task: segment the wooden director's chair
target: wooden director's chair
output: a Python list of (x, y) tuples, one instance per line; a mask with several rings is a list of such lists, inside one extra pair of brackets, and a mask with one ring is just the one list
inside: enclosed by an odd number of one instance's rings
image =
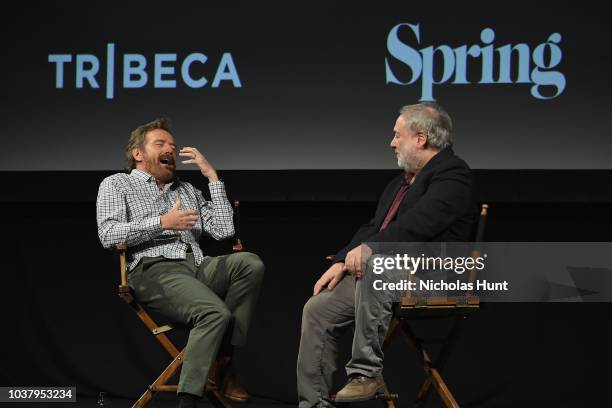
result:
[[(149, 403), (157, 392), (177, 392), (177, 385), (172, 385), (168, 383), (181, 367), (183, 363), (183, 357), (184, 351), (179, 351), (177, 347), (172, 343), (165, 333), (175, 328), (170, 325), (159, 326), (135, 299), (130, 288), (127, 283), (126, 254), (127, 244), (117, 244), (116, 247), (119, 255), (120, 263), (121, 279), (118, 291), (119, 297), (131, 307), (147, 328), (155, 337), (173, 359), (152, 384), (150, 384), (141, 396), (131, 408), (140, 408)], [(205, 386), (204, 394), (214, 407), (219, 408), (232, 408), (231, 404), (224, 398), (218, 387), (220, 384), (213, 385), (209, 383)], [(239, 252), (243, 250), (243, 246), (241, 241), (238, 237), (239, 225), (239, 201), (234, 201), (235, 242), (232, 247), (232, 251)]]
[[(480, 299), (468, 290), (465, 295), (448, 297), (434, 297), (420, 298), (411, 296), (410, 291), (396, 307), (395, 313), (383, 345), (383, 351), (387, 348), (395, 334), (401, 329), (406, 339), (415, 351), (420, 362), (426, 374), (426, 378), (422, 384), (413, 403), (414, 408), (421, 407), (433, 386), (441, 398), (447, 408), (461, 408), (440, 373), (440, 370), (444, 364), (466, 318), (480, 308)], [(445, 337), (441, 339), (421, 339), (416, 336), (410, 327), (409, 322), (413, 320), (434, 319), (448, 317), (453, 318), (452, 326)], [(482, 255), (482, 245), (488, 213), (489, 204), (481, 204), (480, 211), (471, 257), (476, 258)], [(423, 345), (427, 344), (441, 344), (440, 349), (435, 360), (431, 358)], [(468, 281), (473, 284), (476, 280), (476, 269), (468, 270)], [(394, 401), (389, 401), (388, 408), (395, 408)], [(409, 274), (408, 280), (410, 281), (413, 275)]]
[[(392, 339), (399, 333), (398, 328), (405, 335), (406, 339), (415, 351), (427, 377), (421, 386), (413, 404), (413, 408), (419, 408), (429, 394), (433, 385), (447, 408), (461, 408), (457, 402), (442, 377), (439, 371), (448, 357), (451, 347), (459, 332), (463, 322), (469, 315), (480, 308), (480, 299), (469, 292), (464, 296), (437, 298), (414, 298), (409, 293), (395, 309), (393, 318), (382, 346), (383, 350), (387, 349)], [(432, 319), (445, 317), (454, 317), (452, 327), (445, 338), (434, 340), (417, 338), (411, 329), (408, 322), (415, 319)], [(475, 245), (470, 256), (474, 258), (481, 256), (484, 234), (488, 212), (488, 204), (481, 204), (480, 212), (474, 241)], [(399, 398), (398, 394), (391, 393), (385, 383), (383, 393), (374, 396), (386, 408), (397, 408)], [(436, 344), (442, 345), (435, 361), (429, 356), (423, 344)], [(476, 279), (476, 272), (473, 268), (468, 273), (469, 282), (474, 283)], [(327, 256), (326, 260), (333, 261), (334, 256)], [(413, 274), (408, 274), (408, 281), (412, 281)], [(345, 406), (345, 402), (337, 406)]]

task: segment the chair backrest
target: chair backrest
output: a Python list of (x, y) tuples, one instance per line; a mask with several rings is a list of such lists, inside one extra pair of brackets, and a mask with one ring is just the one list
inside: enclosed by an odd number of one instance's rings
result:
[[(489, 205), (484, 203), (480, 205), (480, 211), (478, 219), (475, 237), (474, 242), (474, 247), (471, 254), (471, 258), (479, 258), (482, 254), (482, 244), (484, 241), (485, 229), (487, 221), (488, 215)], [(469, 272), (469, 282), (473, 284), (476, 280), (477, 270), (473, 267)]]
[[(464, 295), (438, 297), (440, 296), (416, 296), (409, 290), (400, 304), (400, 309), (427, 308), (478, 308), (480, 304), (480, 299), (473, 294), (473, 290), (467, 290)], [(470, 253), (471, 258), (476, 259), (482, 255), (482, 244), (484, 241), (485, 231), (488, 215), (489, 205), (483, 202), (480, 207), (473, 247)], [(477, 268), (471, 268), (467, 270), (467, 280), (473, 287), (477, 277)], [(408, 282), (414, 281), (414, 274), (408, 273)]]
[(127, 243), (120, 243), (115, 245), (116, 250), (117, 250), (120, 262), (120, 283), (118, 293), (122, 300), (129, 304), (134, 300), (127, 282), (127, 264), (126, 259)]
[(231, 250), (234, 252), (239, 252), (244, 251), (244, 246), (241, 239), (241, 231), (240, 208), (240, 202), (237, 200), (233, 201), (234, 213), (234, 228), (235, 232), (234, 239), (235, 240)]

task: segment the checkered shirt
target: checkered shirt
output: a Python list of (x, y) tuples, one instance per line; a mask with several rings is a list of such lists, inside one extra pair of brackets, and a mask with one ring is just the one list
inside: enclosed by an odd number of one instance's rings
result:
[[(111, 248), (116, 244), (125, 242), (128, 246), (128, 269), (132, 270), (142, 257), (151, 257), (162, 256), (172, 259), (185, 259), (188, 246), (191, 246), (197, 266), (205, 258), (198, 244), (202, 231), (217, 240), (229, 238), (234, 235), (233, 210), (227, 198), (223, 182), (219, 181), (208, 184), (212, 201), (205, 200), (201, 192), (189, 183), (178, 180), (165, 185), (163, 191), (159, 189), (153, 176), (140, 170), (132, 170), (130, 174), (121, 173), (112, 175), (104, 179), (100, 185), (97, 198), (97, 213), (98, 235), (104, 248)], [(168, 212), (179, 197), (181, 201), (181, 210), (195, 209), (199, 211), (199, 221), (191, 230), (185, 231), (162, 230), (160, 223), (160, 216)]]

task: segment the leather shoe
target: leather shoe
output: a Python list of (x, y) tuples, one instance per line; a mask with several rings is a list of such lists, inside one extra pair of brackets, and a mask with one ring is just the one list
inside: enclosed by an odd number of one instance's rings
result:
[(382, 377), (373, 378), (359, 375), (350, 378), (346, 385), (335, 395), (335, 402), (360, 402), (372, 399), (379, 393), (384, 392), (384, 383)]
[(226, 356), (216, 359), (210, 372), (208, 380), (211, 385), (216, 386), (225, 397), (236, 402), (245, 402), (249, 400), (249, 395), (236, 379), (231, 357)]

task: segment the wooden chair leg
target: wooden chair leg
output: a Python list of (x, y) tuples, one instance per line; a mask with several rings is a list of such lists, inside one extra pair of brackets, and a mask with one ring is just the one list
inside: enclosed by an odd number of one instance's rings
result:
[(427, 396), (428, 396), (431, 389), (432, 382), (430, 376), (428, 376), (424, 381), (421, 386), (417, 394), (417, 396), (414, 402), (413, 403), (413, 407), (417, 408), (421, 406)]
[(218, 408), (232, 408), (232, 405), (225, 398), (218, 389), (217, 387), (209, 386), (207, 384), (205, 391), (205, 395), (213, 407)]
[(146, 405), (152, 400), (153, 396), (153, 392), (147, 388), (147, 389), (131, 408), (142, 408)]
[[(435, 367), (436, 373), (440, 376), (439, 371), (446, 362), (449, 355), (455, 339), (461, 328), (464, 317), (462, 316), (456, 316), (454, 323), (447, 337), (447, 341), (443, 345), (435, 361), (431, 366)], [(423, 383), (420, 388), (415, 401), (415, 406), (420, 406), (429, 393), (432, 383), (432, 377), (429, 375)]]
[(142, 408), (152, 400), (154, 393), (161, 391), (169, 391), (173, 390), (176, 391), (176, 386), (166, 385), (167, 382), (173, 377), (176, 372), (183, 364), (183, 351), (181, 351), (158, 377), (141, 396), (138, 400), (131, 408)]
[(397, 408), (397, 403), (396, 405), (397, 399), (398, 397), (390, 392), (388, 388), (385, 383), (384, 390), (384, 399), (380, 399), (383, 408)]
[(402, 329), (411, 345), (415, 350), (422, 364), (427, 377), (421, 386), (413, 405), (415, 408), (420, 407), (430, 390), (433, 384), (447, 408), (460, 408), (460, 407), (437, 369), (445, 362), (448, 355), (448, 349), (452, 341), (458, 330), (458, 327), (463, 317), (459, 316), (456, 320), (454, 325), (443, 348), (440, 352), (439, 358), (433, 363), (427, 352), (423, 348), (421, 344), (407, 324), (407, 322), (402, 322)]
[(448, 408), (461, 408), (457, 402), (452, 394), (450, 390), (442, 378), (437, 369), (433, 368), (431, 370), (431, 375), (433, 383), (443, 401)]

